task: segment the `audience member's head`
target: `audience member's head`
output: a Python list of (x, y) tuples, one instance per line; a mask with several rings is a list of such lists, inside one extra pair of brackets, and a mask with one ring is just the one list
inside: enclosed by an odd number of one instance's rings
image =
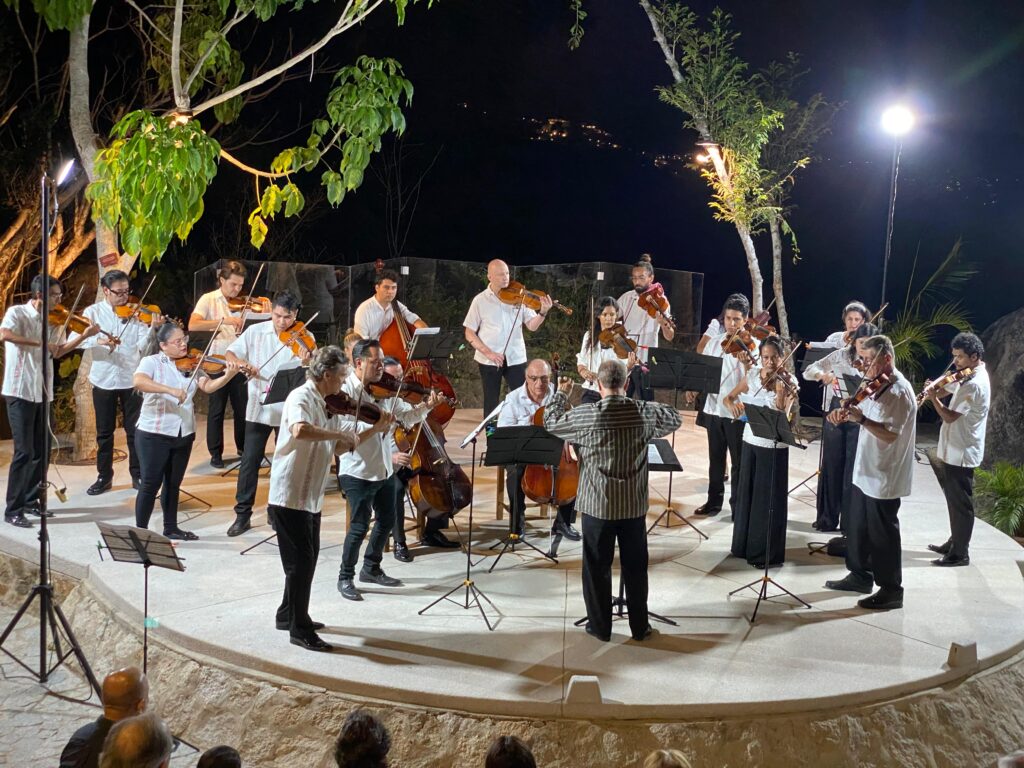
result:
[(342, 726), (335, 745), (335, 757), (338, 768), (387, 768), (387, 755), (391, 744), (390, 735), (381, 720), (366, 710), (356, 709), (348, 714)]
[(485, 768), (536, 768), (536, 762), (530, 749), (522, 740), (515, 736), (499, 736), (491, 744), (485, 759)]
[(113, 725), (105, 740), (98, 768), (164, 768), (168, 766), (173, 745), (171, 734), (166, 726), (156, 714), (148, 713), (121, 720)]
[(242, 761), (240, 755), (237, 750), (230, 746), (224, 745), (220, 745), (209, 749), (204, 752), (197, 763), (197, 768), (242, 768)]
[(686, 757), (680, 750), (674, 749), (661, 749), (650, 753), (644, 761), (643, 768), (691, 768), (691, 764)]
[(109, 673), (102, 683), (101, 698), (104, 709), (104, 717), (112, 721), (117, 721), (143, 713), (147, 708), (149, 688), (146, 676), (136, 667), (128, 667)]

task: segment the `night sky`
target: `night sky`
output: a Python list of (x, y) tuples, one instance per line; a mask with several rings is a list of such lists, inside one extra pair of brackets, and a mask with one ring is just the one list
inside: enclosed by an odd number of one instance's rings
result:
[[(574, 52), (567, 45), (571, 14), (562, 0), (441, 0), (431, 9), (412, 7), (405, 27), (396, 28), (391, 10), (378, 11), (369, 24), (331, 45), (329, 60), (345, 64), (360, 53), (398, 58), (416, 89), (405, 140), (410, 153), (406, 173), (413, 174), (441, 151), (425, 185), (404, 256), (483, 261), (497, 256), (521, 265), (581, 261), (632, 262), (643, 252), (652, 252), (656, 265), (705, 272), (704, 321), (711, 317), (726, 294), (751, 288), (734, 228), (711, 219), (705, 182), (680, 166), (654, 167), (654, 155), (691, 156), (696, 135), (681, 128), (682, 114), (659, 101), (653, 89), (671, 78), (641, 7), (630, 0), (588, 0), (583, 45)], [(979, 329), (1020, 306), (1024, 267), (1020, 245), (1024, 199), (1024, 110), (1020, 97), (1024, 80), (1024, 3), (895, 3), (745, 2), (726, 5), (742, 35), (737, 52), (757, 68), (796, 50), (809, 70), (802, 87), (846, 104), (814, 163), (797, 178), (790, 221), (798, 233), (803, 259), (797, 267), (787, 262), (786, 291), (793, 328), (809, 339), (837, 328), (839, 310), (851, 297), (878, 306), (892, 142), (877, 126), (881, 108), (895, 96), (906, 96), (919, 112), (920, 125), (904, 142), (888, 295), (901, 303), (914, 255), (919, 250), (918, 278), (929, 273), (961, 236), (966, 257), (981, 269), (964, 298)], [(266, 253), (267, 258), (349, 264), (385, 256), (381, 186), (369, 175), (359, 192), (303, 229), (287, 253)], [(325, 76), (296, 82), (247, 113), (247, 122), (274, 121), (283, 128), (308, 122), (328, 83)], [(253, 204), (238, 202), (242, 181), (224, 166), (208, 214), (232, 220)], [(550, 117), (571, 121), (570, 138), (555, 142), (533, 140), (537, 123)], [(336, 8), (323, 2), (295, 16), (297, 37)], [(578, 125), (600, 126), (620, 148), (599, 147), (584, 140)], [(240, 147), (246, 159), (267, 161), (274, 147)], [(759, 238), (764, 273), (770, 275), (770, 244), (767, 235)], [(188, 243), (193, 256), (201, 249), (202, 228)], [(714, 4), (694, 3), (691, 7), (706, 15)]]

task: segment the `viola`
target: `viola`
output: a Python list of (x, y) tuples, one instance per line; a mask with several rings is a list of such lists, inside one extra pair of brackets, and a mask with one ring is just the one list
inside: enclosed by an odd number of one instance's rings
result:
[(303, 352), (311, 354), (316, 350), (316, 345), (314, 337), (307, 329), (305, 324), (301, 321), (296, 321), (289, 329), (280, 333), (278, 337), (281, 342), (297, 357), (301, 357)]
[(270, 313), (272, 305), (271, 300), (266, 297), (255, 297), (251, 296), (247, 298), (241, 297), (226, 298), (226, 301), (229, 309), (233, 312), (247, 312), (259, 314), (265, 314)]
[(627, 335), (625, 327), (622, 323), (617, 323), (608, 329), (604, 329), (599, 332), (599, 342), (603, 347), (613, 349), (619, 359), (628, 359), (630, 354), (635, 354), (638, 346), (636, 341), (632, 339)]
[(346, 393), (340, 392), (325, 397), (326, 410), (330, 415), (347, 416), (356, 416), (358, 407), (357, 420), (370, 424), (376, 424), (381, 417), (381, 409), (377, 405), (367, 401), (358, 403)]
[(863, 381), (858, 389), (854, 394), (842, 401), (840, 409), (847, 412), (851, 407), (856, 406), (868, 399), (877, 399), (892, 383), (891, 377), (887, 374), (883, 373), (873, 379)]
[[(551, 297), (542, 291), (528, 289), (521, 283), (512, 280), (507, 287), (498, 290), (498, 297), (503, 303), (515, 306), (522, 305), (538, 312), (541, 308), (541, 299)], [(573, 310), (562, 305), (559, 301), (552, 299), (553, 306), (567, 315), (572, 315)]]
[[(526, 497), (537, 503), (561, 506), (574, 501), (578, 492), (579, 469), (579, 461), (573, 457), (569, 443), (565, 441), (558, 466), (536, 465), (527, 465), (522, 478), (521, 487)], [(559, 381), (559, 356), (555, 353), (551, 364), (554, 382)], [(545, 407), (540, 407), (535, 414), (532, 423), (537, 426), (543, 426)]]
[(468, 506), (472, 497), (472, 486), (463, 469), (449, 458), (444, 445), (445, 441), (442, 428), (430, 416), (411, 430), (398, 426), (393, 434), (398, 450), (412, 454), (409, 468), (400, 471), (408, 478), (408, 489), (416, 509), (429, 517), (453, 516), (462, 509)]
[[(48, 324), (52, 326), (65, 328), (74, 333), (83, 334), (92, 323), (86, 317), (76, 314), (72, 314), (67, 308), (60, 304), (56, 304), (49, 309), (47, 318)], [(120, 340), (105, 331), (101, 330), (99, 332), (116, 344), (120, 344)]]
[(939, 391), (952, 384), (962, 382), (967, 380), (974, 375), (975, 371), (969, 367), (961, 370), (949, 371), (939, 378), (928, 383), (917, 396), (917, 403), (919, 407), (935, 392)]
[(153, 304), (140, 304), (137, 297), (131, 296), (126, 304), (113, 307), (115, 314), (120, 318), (124, 320), (129, 320), (134, 317), (138, 318), (142, 322), (146, 324), (151, 324), (155, 316), (159, 316), (163, 314), (158, 306)]
[(414, 384), (429, 391), (433, 389), (445, 396), (446, 400), (436, 406), (431, 412), (431, 419), (442, 428), (448, 424), (454, 415), (457, 402), (457, 398), (454, 388), (446, 376), (436, 370), (429, 360), (410, 361), (408, 356), (416, 326), (407, 322), (400, 312), (395, 312), (392, 322), (382, 333), (379, 339), (383, 353), (394, 357), (402, 364), (404, 373), (403, 380), (407, 388)]
[[(177, 369), (187, 375), (192, 375), (197, 368), (210, 375), (215, 375), (223, 373), (228, 363), (227, 359), (218, 355), (203, 354), (199, 349), (191, 348), (185, 356), (173, 360)], [(248, 364), (239, 361), (240, 368)]]
[(640, 294), (637, 300), (637, 306), (648, 314), (651, 318), (656, 318), (660, 317), (675, 327), (674, 323), (668, 314), (669, 308), (669, 303), (665, 295), (663, 287), (660, 283), (652, 283), (644, 292)]

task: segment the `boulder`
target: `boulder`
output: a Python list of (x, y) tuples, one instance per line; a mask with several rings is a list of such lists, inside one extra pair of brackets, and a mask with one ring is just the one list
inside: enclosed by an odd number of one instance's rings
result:
[(991, 408), (987, 427), (984, 466), (989, 466), (998, 461), (1008, 461), (1015, 464), (1024, 464), (1024, 307), (995, 320), (981, 335), (985, 348), (985, 359), (992, 385)]

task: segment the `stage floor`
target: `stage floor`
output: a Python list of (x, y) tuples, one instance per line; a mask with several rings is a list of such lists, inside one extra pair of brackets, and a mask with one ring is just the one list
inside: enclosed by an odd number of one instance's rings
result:
[[(845, 573), (842, 560), (808, 552), (807, 542), (826, 539), (812, 529), (814, 497), (806, 485), (790, 496), (787, 562), (770, 575), (813, 606), (808, 610), (786, 596), (763, 603), (755, 625), (748, 621), (756, 597), (752, 589), (732, 598), (729, 593), (761, 573), (728, 554), (732, 528), (727, 512), (709, 520), (690, 518), (710, 539), (703, 540), (689, 527), (656, 528), (650, 537), (650, 609), (678, 621), (678, 626), (654, 623), (660, 634), (643, 644), (631, 641), (625, 622), (616, 622), (611, 643), (600, 643), (572, 624), (584, 611), (580, 585), (580, 544), (562, 540), (557, 566), (527, 550), (505, 555), (491, 574), (492, 545), (506, 528), (495, 519), (495, 469), (476, 468), (473, 578), (501, 614), (484, 605), (496, 628), (489, 632), (477, 610), (445, 601), (421, 616), (418, 612), (465, 578), (465, 558), (459, 551), (414, 549), (415, 561), (406, 565), (385, 554), (385, 571), (403, 580), (402, 588), (364, 588), (364, 602), (347, 602), (335, 591), (342, 539), (342, 500), (332, 487), (325, 504), (321, 555), (312, 597), (311, 615), (328, 625), (321, 635), (339, 647), (331, 656), (294, 647), (272, 622), (284, 580), (276, 548), (266, 543), (243, 557), (238, 552), (270, 534), (263, 512), (268, 483), (261, 483), (256, 529), (232, 540), (224, 534), (233, 517), (234, 473), (225, 478), (209, 466), (203, 439), (198, 439), (184, 489), (211, 502), (212, 511), (185, 519), (202, 508), (185, 503), (181, 523), (202, 538), (179, 546), (188, 568), (185, 574), (151, 569), (150, 608), (160, 624), (155, 633), (192, 653), (350, 695), (488, 715), (557, 718), (683, 719), (809, 711), (883, 700), (940, 685), (1006, 659), (1024, 648), (1024, 552), (1016, 542), (978, 521), (968, 568), (932, 568), (926, 544), (944, 541), (949, 525), (938, 485), (923, 458), (915, 467), (914, 494), (902, 507), (905, 609), (878, 614), (856, 608), (857, 594), (827, 591), (822, 584)], [(93, 467), (57, 467), (50, 480), (68, 487), (68, 504), (51, 501), (57, 513), (50, 524), (54, 569), (85, 580), (141, 629), (143, 582), (140, 568), (99, 559), (97, 521), (132, 524), (134, 498), (125, 461), (116, 464), (115, 490), (94, 498), (84, 492), (96, 476)], [(672, 504), (688, 515), (705, 494), (706, 439), (688, 413), (675, 445), (686, 470), (673, 481)], [(0, 550), (34, 561), (38, 531), (0, 526)], [(568, 685), (574, 674), (599, 678), (603, 704), (568, 702)], [(470, 454), (456, 446), (480, 414), (462, 410), (448, 430), (451, 456), (468, 467)], [(815, 471), (819, 447), (814, 443), (805, 451), (790, 451), (791, 487)], [(946, 666), (949, 644), (977, 642), (979, 667), (951, 669)], [(653, 474), (650, 521), (665, 507), (669, 477)], [(529, 520), (530, 540), (547, 550), (548, 520)], [(9, 463), (10, 442), (0, 444), (0, 462)], [(465, 538), (467, 513), (456, 518)]]

